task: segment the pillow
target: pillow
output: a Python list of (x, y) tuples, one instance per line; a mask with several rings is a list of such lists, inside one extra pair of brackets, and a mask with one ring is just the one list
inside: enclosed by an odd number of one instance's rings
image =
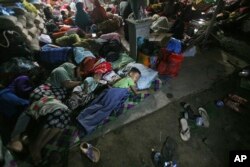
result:
[[(137, 83), (137, 86), (139, 90), (147, 89), (150, 88), (152, 81), (154, 81), (158, 75), (158, 72), (153, 70), (153, 69), (147, 67), (142, 64), (138, 63), (129, 63), (126, 67), (126, 69), (130, 69), (133, 67), (137, 68), (141, 73), (141, 76)], [(128, 71), (130, 70), (126, 70)]]

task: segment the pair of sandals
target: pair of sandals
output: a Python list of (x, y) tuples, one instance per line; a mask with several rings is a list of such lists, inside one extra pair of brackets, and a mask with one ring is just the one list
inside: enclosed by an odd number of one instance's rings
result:
[(96, 163), (100, 160), (100, 153), (99, 149), (98, 149), (92, 145), (88, 143), (84, 142), (80, 144), (80, 149), (82, 154), (83, 154), (93, 162)]
[(233, 111), (240, 112), (240, 108), (239, 110), (240, 105), (243, 105), (247, 103), (248, 101), (248, 100), (237, 95), (233, 94), (229, 94), (227, 98), (224, 99), (224, 104), (228, 107), (232, 109)]
[(190, 139), (191, 135), (190, 131), (190, 127), (189, 127), (187, 119), (196, 120), (194, 119), (201, 118), (202, 122), (202, 126), (208, 128), (210, 124), (209, 123), (209, 117), (206, 110), (204, 108), (200, 107), (198, 109), (199, 115), (195, 115), (192, 109), (191, 108), (190, 104), (186, 103), (182, 103), (182, 107), (183, 106), (185, 111), (184, 114), (184, 118), (181, 118), (180, 121), (180, 128), (181, 126), (180, 132), (180, 136), (183, 141), (188, 141)]

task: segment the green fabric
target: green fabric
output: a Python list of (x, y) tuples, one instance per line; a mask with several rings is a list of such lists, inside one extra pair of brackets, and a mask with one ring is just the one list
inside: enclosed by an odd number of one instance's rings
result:
[(71, 46), (75, 43), (80, 42), (81, 40), (79, 36), (80, 35), (74, 34), (72, 34), (68, 36), (63, 36), (59, 38), (57, 38), (55, 42), (57, 42), (55, 43), (61, 46)]
[[(99, 83), (95, 81), (93, 77), (88, 77), (84, 80), (84, 84), (85, 82), (88, 86), (86, 94), (87, 92), (87, 94), (91, 93), (97, 88), (98, 84)], [(84, 88), (83, 88), (84, 90), (86, 89)]]
[(65, 63), (60, 66), (56, 68), (51, 72), (50, 77), (47, 79), (46, 83), (50, 83), (51, 85), (56, 87), (59, 88), (63, 88), (63, 85), (62, 85), (64, 81), (67, 81), (76, 80), (75, 76), (74, 75), (74, 70), (76, 66), (74, 64), (70, 63)]
[(134, 86), (135, 84), (131, 77), (126, 77), (120, 80), (114, 84), (114, 87), (119, 88), (129, 88), (130, 86)]
[(115, 69), (120, 69), (128, 64), (132, 62), (134, 62), (134, 58), (133, 60), (129, 55), (125, 53), (121, 53), (118, 60), (117, 60), (113, 62), (112, 63), (112, 68)]

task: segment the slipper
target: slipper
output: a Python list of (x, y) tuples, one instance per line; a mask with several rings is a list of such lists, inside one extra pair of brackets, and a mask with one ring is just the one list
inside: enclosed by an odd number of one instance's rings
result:
[(203, 122), (203, 126), (208, 128), (209, 126), (209, 117), (206, 110), (204, 108), (200, 107), (199, 109), (198, 107), (199, 114), (201, 115)]
[(225, 99), (224, 102), (225, 105), (233, 110), (237, 112), (240, 112), (239, 107), (240, 104), (231, 100), (227, 99)]
[(181, 130), (180, 131), (180, 135), (183, 141), (188, 141), (190, 138), (190, 130), (187, 120), (185, 118), (181, 118), (183, 119), (180, 119)]
[(232, 100), (238, 103), (243, 104), (247, 103), (248, 101), (248, 100), (237, 95), (233, 94), (229, 94), (228, 97)]
[(86, 143), (81, 143), (80, 148), (83, 154), (85, 154), (92, 162), (97, 163), (99, 161), (100, 157), (100, 153), (99, 149), (98, 149), (90, 144)]
[(194, 113), (193, 109), (192, 109), (190, 104), (185, 102), (181, 102), (181, 106), (184, 108), (185, 112), (185, 118), (188, 119), (195, 120), (196, 119), (196, 115)]

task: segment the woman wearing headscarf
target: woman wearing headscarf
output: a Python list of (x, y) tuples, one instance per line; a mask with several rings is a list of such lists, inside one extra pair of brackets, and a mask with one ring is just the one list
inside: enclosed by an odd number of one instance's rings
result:
[(94, 24), (95, 22), (95, 24), (98, 23), (102, 22), (108, 19), (105, 9), (101, 6), (99, 0), (95, 0), (93, 1), (94, 7), (94, 8), (91, 14), (91, 18)]
[(76, 9), (77, 9), (75, 17), (75, 24), (80, 28), (84, 30), (86, 30), (87, 27), (91, 26), (92, 22), (90, 17), (83, 9), (84, 7), (82, 2), (77, 2), (76, 5)]

